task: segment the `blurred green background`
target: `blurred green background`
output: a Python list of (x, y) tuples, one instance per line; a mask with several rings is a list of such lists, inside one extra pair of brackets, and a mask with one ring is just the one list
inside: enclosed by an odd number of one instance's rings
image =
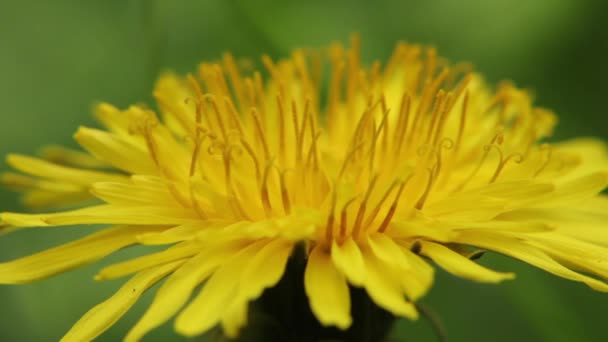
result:
[[(431, 44), (452, 61), (471, 61), (492, 82), (507, 78), (535, 92), (538, 104), (555, 110), (562, 119), (555, 138), (592, 135), (608, 139), (606, 112), (608, 29), (605, 20), (608, 2), (572, 0), (366, 1), (220, 1), (118, 1), (32, 1), (2, 0), (0, 6), (0, 152), (32, 153), (46, 143), (73, 145), (71, 135), (80, 124), (93, 125), (90, 109), (93, 102), (103, 100), (122, 106), (150, 99), (150, 91), (157, 74), (166, 68), (184, 72), (193, 69), (200, 60), (219, 57), (223, 51), (231, 51), (237, 56), (257, 57), (264, 52), (276, 57), (287, 55), (292, 47), (319, 47), (336, 40), (345, 41), (353, 30), (361, 33), (365, 60), (387, 57), (398, 39)], [(499, 256), (486, 256), (480, 261), (504, 270), (515, 269), (519, 279), (497, 286), (474, 284), (439, 272), (434, 289), (424, 301), (443, 318), (450, 341), (608, 341), (608, 330), (605, 325), (608, 296)], [(0, 341), (56, 341), (90, 307), (109, 296), (122, 282), (95, 283), (91, 278), (101, 266), (95, 265), (31, 285), (0, 287)], [(0, 238), (0, 261), (9, 260), (91, 232), (90, 226), (61, 229), (27, 230)], [(397, 327), (398, 341), (433, 341), (433, 335), (427, 321), (415, 323), (403, 322)], [(146, 306), (145, 300), (98, 340), (119, 341)], [(183, 341), (167, 326), (148, 337), (148, 341)], [(1, 191), (2, 210), (20, 210), (15, 193)], [(123, 252), (119, 258), (138, 251)]]

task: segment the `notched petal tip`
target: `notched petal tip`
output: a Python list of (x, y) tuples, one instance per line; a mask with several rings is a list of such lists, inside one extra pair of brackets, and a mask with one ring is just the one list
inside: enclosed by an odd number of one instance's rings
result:
[(47, 221), (42, 215), (32, 214), (24, 214), (9, 212), (0, 213), (0, 226), (9, 228), (24, 227), (42, 227), (51, 225)]
[(310, 303), (311, 310), (322, 325), (329, 326), (335, 326), (343, 330), (348, 329), (352, 323), (352, 318), (350, 314), (351, 302), (347, 283), (344, 276), (334, 265), (329, 254), (318, 245), (312, 252), (309, 257), (304, 278), (305, 291)]
[(466, 278), (474, 281), (486, 283), (498, 283), (507, 280), (515, 279), (515, 274), (511, 272), (498, 272), (484, 267), (474, 262), (471, 257), (464, 256), (457, 252), (447, 247), (440, 244), (424, 241), (422, 245), (421, 253), (434, 261), (439, 266), (455, 276)]

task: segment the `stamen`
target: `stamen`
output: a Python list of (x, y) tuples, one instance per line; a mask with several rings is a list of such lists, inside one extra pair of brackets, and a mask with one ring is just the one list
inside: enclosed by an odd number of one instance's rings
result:
[(376, 149), (378, 137), (379, 137), (381, 132), (387, 123), (388, 109), (384, 114), (381, 122), (377, 129), (375, 128), (375, 124), (372, 125), (372, 137), (370, 150), (370, 154), (368, 164), (369, 173), (373, 175), (374, 169), (374, 163), (376, 155)]
[(415, 113), (414, 114), (412, 125), (412, 134), (409, 135), (407, 142), (406, 141), (407, 146), (411, 146), (415, 135), (419, 132), (419, 123), (423, 121), (422, 118), (423, 114), (423, 107), (424, 107), (428, 97), (433, 96), (431, 95), (430, 86), (432, 84), (428, 81), (426, 81), (423, 86), (422, 91), (418, 105)]
[(227, 193), (231, 193), (231, 166), (230, 162), (231, 158), (230, 152), (231, 154), (231, 147), (228, 147), (223, 149), (222, 154), (224, 166), (224, 172), (225, 188)]
[[(447, 76), (449, 72), (449, 68), (444, 68), (440, 74), (433, 80), (427, 79), (422, 90), (422, 94), (420, 100), (414, 119), (412, 126), (412, 132), (418, 132), (420, 128), (419, 125), (422, 125), (425, 121), (421, 118), (425, 115), (429, 105), (431, 104), (431, 98), (433, 94), (437, 94), (437, 98), (439, 95), (437, 91)], [(408, 137), (408, 145), (412, 143), (412, 139), (414, 138), (414, 133)]]
[(444, 128), (449, 112), (452, 103), (453, 95), (452, 93), (448, 93), (443, 104), (443, 108), (441, 112), (433, 140), (432, 145), (436, 146), (439, 141), (442, 137)]
[(434, 182), (434, 172), (432, 169), (428, 168), (427, 169), (429, 176), (426, 186), (426, 187), (422, 195), (418, 201), (415, 206), (416, 209), (421, 210), (422, 210), (427, 199), (431, 189)]
[(372, 211), (368, 218), (366, 219), (364, 225), (363, 223), (363, 227), (369, 227), (376, 217), (381, 209), (384, 203), (390, 194), (398, 185), (403, 184), (401, 183), (407, 184), (412, 177), (412, 175), (409, 175), (405, 182), (401, 182), (397, 180), (394, 181), (385, 192), (380, 200)]
[[(483, 164), (484, 164), (491, 149), (491, 146), (497, 145), (501, 145), (504, 139), (502, 132), (498, 132), (492, 139), (490, 144), (483, 147), (483, 154), (479, 162), (468, 177), (461, 183), (455, 188), (455, 191), (461, 191), (474, 177), (481, 168)], [(497, 149), (500, 154), (500, 160), (503, 160), (502, 152), (498, 147)]]
[(546, 169), (546, 168), (550, 163), (552, 158), (553, 150), (551, 145), (544, 143), (546, 144), (541, 145), (540, 148), (542, 150), (547, 151), (545, 160), (539, 169), (534, 173), (533, 178), (536, 178), (540, 173)]
[(293, 59), (297, 75), (300, 79), (304, 88), (303, 91), (304, 94), (309, 93), (314, 90), (312, 83), (310, 79), (310, 74), (307, 66), (306, 59), (302, 50), (296, 50), (293, 54)]
[(394, 200), (390, 207), (388, 212), (383, 221), (378, 229), (378, 232), (383, 233), (384, 233), (391, 221), (394, 215), (397, 208), (400, 197), (407, 182), (406, 180), (406, 182), (402, 182), (398, 190)]
[(353, 229), (353, 233), (352, 234), (355, 239), (357, 239), (359, 235), (361, 229), (361, 225), (363, 218), (365, 214), (367, 202), (377, 181), (379, 176), (375, 175), (372, 179), (369, 184), (365, 195), (363, 199), (360, 204)]
[[(454, 92), (453, 101), (450, 102), (447, 109), (448, 112), (452, 112), (451, 111), (456, 103), (460, 97), (465, 91), (468, 85), (471, 81), (473, 78), (473, 74), (469, 73), (461, 80), (456, 89)], [(455, 71), (451, 72), (454, 73)]]
[(337, 195), (335, 191), (334, 191), (332, 195), (332, 202), (327, 221), (326, 226), (326, 239), (327, 243), (331, 245), (331, 243), (333, 240), (333, 227), (335, 219), (335, 213), (334, 215), (337, 199)]
[(384, 131), (382, 145), (382, 149), (383, 155), (386, 155), (388, 149), (389, 129), (389, 120), (387, 120), (387, 117), (390, 110), (391, 109), (387, 107), (386, 99), (384, 95), (383, 93), (381, 96), (381, 107), (383, 115), (382, 121), (380, 126)]
[[(364, 111), (362, 116), (360, 117), (356, 127), (353, 133), (350, 141), (350, 145), (354, 145), (358, 143), (362, 140), (361, 136), (363, 135), (364, 129), (376, 108), (379, 103), (379, 100), (372, 104), (372, 100), (370, 97), (368, 100), (368, 105)], [(372, 124), (372, 129), (376, 129), (375, 128)]]
[(244, 130), (242, 126), (241, 120), (237, 112), (233, 102), (230, 98), (226, 97), (224, 99), (225, 108), (226, 106), (228, 109), (228, 113), (229, 113), (232, 120), (233, 126), (237, 128), (238, 131), (241, 136), (244, 136)]
[(240, 73), (239, 67), (237, 65), (232, 54), (226, 52), (223, 56), (223, 61), (231, 81), (234, 91), (239, 104), (239, 108), (246, 108), (247, 106), (243, 93), (243, 79)]
[(499, 161), (497, 170), (501, 169), (500, 168), (500, 165), (503, 164), (504, 160), (504, 155), (501, 149), (498, 145), (494, 144), (489, 144), (491, 145), (486, 145), (483, 147), (485, 152), (489, 153), (492, 149), (496, 150), (499, 155)]
[[(304, 153), (303, 148), (304, 135), (306, 130), (306, 125), (308, 121), (308, 116), (310, 116), (311, 115), (310, 110), (310, 102), (311, 102), (310, 98), (307, 98), (305, 102), (304, 109), (304, 113), (303, 115), (301, 124), (299, 125), (300, 129), (297, 139), (297, 156), (299, 156), (301, 161), (302, 154)], [(313, 129), (312, 125), (310, 129)], [(314, 136), (314, 131), (313, 134)]]
[(323, 75), (323, 69), (324, 57), (322, 52), (313, 48), (312, 50), (306, 51), (311, 60), (311, 70), (310, 74), (314, 89), (320, 89)]
[(340, 170), (337, 177), (337, 182), (339, 182), (342, 178), (347, 166), (352, 160), (355, 156), (357, 151), (361, 149), (365, 144), (363, 142), (356, 146), (352, 149), (350, 151), (344, 159)]
[(455, 146), (455, 153), (457, 153), (460, 148), (464, 131), (466, 124), (466, 117), (468, 105), (469, 97), (469, 92), (467, 91), (466, 90), (463, 100), (461, 111), (461, 116)]
[(225, 192), (226, 190), (228, 200), (234, 215), (246, 219), (250, 219), (243, 208), (236, 194), (232, 185), (231, 172), (231, 155), (233, 147), (229, 146), (223, 149), (223, 157), (225, 181)]
[[(437, 150), (435, 151), (436, 155), (436, 159), (437, 161), (433, 168), (433, 172), (434, 184), (438, 181), (443, 165), (443, 157), (442, 153), (443, 149), (449, 150), (453, 148), (454, 146), (454, 142), (449, 138), (444, 138), (440, 143), (440, 144)], [(447, 176), (449, 177), (449, 173)]]
[(187, 80), (189, 85), (194, 92), (198, 99), (204, 98), (203, 97), (203, 92), (199, 82), (198, 82), (192, 74), (188, 74), (187, 76)]
[(262, 62), (264, 66), (273, 78), (274, 80), (278, 82), (280, 78), (279, 76), (280, 74), (276, 66), (272, 60), (268, 55), (263, 55), (262, 58)]
[(407, 134), (411, 104), (411, 97), (407, 91), (405, 91), (402, 96), (397, 127), (395, 132), (396, 140), (396, 146), (395, 155), (400, 155), (400, 153), (404, 139)]
[[(404, 81), (404, 87), (416, 95), (420, 94), (424, 90), (420, 87), (424, 87), (423, 76), (423, 68), (422, 64), (417, 65), (412, 73), (414, 76), (412, 80), (408, 86), (406, 80), (411, 76), (407, 73), (404, 73), (405, 80)], [(411, 53), (407, 55), (410, 56), (412, 61), (417, 61), (421, 50), (419, 46), (414, 46), (411, 51)], [(403, 63), (407, 63), (407, 60)]]
[(345, 237), (347, 228), (347, 211), (349, 206), (357, 199), (358, 195), (356, 195), (345, 203), (343, 207), (341, 212), (340, 227), (340, 238), (342, 239)]
[(207, 94), (206, 93), (205, 98), (209, 100), (215, 114), (216, 120), (222, 134), (223, 139), (227, 141), (227, 135), (226, 130), (222, 117), (220, 110), (213, 94)]
[(385, 67), (383, 73), (383, 77), (386, 78), (393, 75), (395, 68), (402, 63), (405, 56), (405, 53), (408, 47), (406, 43), (402, 42), (398, 42)]
[(524, 157), (522, 154), (518, 153), (514, 153), (514, 154), (509, 155), (505, 160), (501, 161), (491, 179), (489, 183), (494, 183), (500, 174), (501, 172), (509, 161), (512, 160), (516, 163), (519, 164), (524, 161)]
[(283, 166), (286, 163), (285, 158), (285, 114), (283, 106), (283, 100), (281, 94), (277, 94), (276, 98), (278, 110), (279, 138), (279, 152), (280, 162)]
[(255, 72), (253, 82), (254, 80), (254, 89), (257, 96), (257, 100), (256, 107), (259, 111), (262, 119), (262, 123), (264, 124), (264, 128), (266, 128), (267, 116), (266, 115), (265, 96), (264, 87), (261, 75), (259, 72)]
[(311, 161), (313, 161), (312, 165), (314, 169), (318, 169), (319, 165), (317, 154), (318, 154), (317, 145), (317, 141), (320, 137), (322, 133), (320, 130), (312, 139), (311, 145), (308, 150), (307, 155), (305, 167), (309, 167), (311, 165)]
[(260, 120), (260, 118), (255, 107), (251, 109), (251, 114), (254, 120), (254, 122), (257, 134), (260, 142), (261, 142), (265, 155), (265, 160), (268, 160), (270, 157), (270, 152), (269, 148)]
[(197, 137), (195, 140), (194, 144), (194, 148), (192, 154), (190, 165), (189, 174), (190, 177), (194, 176), (196, 169), (197, 162), (200, 150), (202, 143), (202, 139), (199, 132), (197, 132)]
[[(295, 146), (296, 150), (296, 162), (300, 162), (302, 157), (300, 135), (301, 137), (300, 130), (298, 116), (297, 108), (295, 100), (292, 100), (291, 104), (292, 114), (292, 120), (294, 128), (295, 138), (296, 142)], [(304, 127), (302, 127), (302, 130), (304, 130)]]
[(220, 65), (214, 64), (213, 69), (215, 73), (215, 77), (218, 85), (221, 90), (221, 94), (227, 96), (231, 95), (230, 94), (230, 93), (224, 74), (223, 70)]
[(193, 205), (193, 208), (197, 215), (202, 219), (207, 219), (207, 215), (204, 212), (199, 202), (195, 192), (194, 189), (192, 182), (192, 177), (189, 181), (189, 185), (190, 199)]
[(280, 180), (281, 194), (282, 202), (285, 214), (288, 215), (291, 213), (291, 204), (290, 200), (287, 185), (286, 187), (285, 175), (288, 170), (282, 171), (280, 171), (277, 166), (277, 171), (279, 172)]
[(272, 213), (272, 207), (270, 201), (268, 188), (267, 181), (268, 183), (269, 172), (273, 165), (273, 163), (269, 162), (266, 166), (263, 177), (260, 191), (261, 199), (265, 212), (267, 218), (271, 217)]
[(189, 175), (191, 177), (195, 174), (195, 169), (201, 146), (203, 138), (200, 134), (205, 133), (203, 129), (198, 127), (202, 126), (201, 125), (202, 118), (201, 107), (202, 91), (198, 83), (191, 74), (188, 76), (188, 80), (198, 96), (198, 100), (196, 101), (195, 122), (195, 137), (193, 155), (192, 153)]
[(431, 114), (431, 119), (426, 136), (424, 144), (428, 144), (431, 142), (433, 133), (435, 128), (435, 124), (439, 117), (442, 110), (445, 94), (445, 90), (440, 90), (437, 94), (434, 102), (434, 106), (433, 110)]
[(317, 126), (315, 122), (315, 115), (309, 115), (309, 121), (311, 136), (311, 147), (309, 150), (309, 154), (308, 158), (310, 157), (310, 153), (312, 152), (314, 160), (314, 166), (317, 170), (319, 166), (318, 153), (319, 155), (319, 153), (317, 145), (317, 141), (320, 136), (322, 132), (322, 130), (321, 129), (317, 129)]
[(372, 92), (377, 84), (380, 75), (380, 71), (381, 65), (380, 61), (377, 60), (372, 63), (372, 66), (370, 74), (370, 81), (369, 85), (370, 89), (370, 92)]
[(246, 78), (245, 81), (245, 87), (247, 96), (251, 107), (257, 107), (258, 105), (257, 101), (256, 100), (255, 88), (253, 84), (253, 82), (251, 78)]
[(256, 178), (258, 182), (258, 185), (261, 185), (261, 172), (259, 164), (259, 162), (253, 149), (246, 140), (242, 138), (240, 142), (249, 156), (250, 156), (254, 164), (255, 169), (256, 173)]

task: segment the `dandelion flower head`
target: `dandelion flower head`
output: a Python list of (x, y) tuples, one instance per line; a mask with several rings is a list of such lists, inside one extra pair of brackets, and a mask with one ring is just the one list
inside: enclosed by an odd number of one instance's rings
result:
[[(264, 55), (260, 71), (250, 71), (227, 53), (220, 61), (201, 64), (196, 72), (185, 77), (165, 73), (154, 90), (158, 111), (140, 104), (121, 110), (103, 102), (95, 110), (103, 129), (81, 127), (74, 136), (84, 151), (54, 147), (37, 157), (8, 155), (8, 163), (21, 173), (5, 173), (3, 183), (23, 191), (25, 204), (39, 208), (58, 207), (55, 212), (39, 214), (2, 213), (3, 231), (58, 226), (100, 224), (109, 226), (81, 239), (0, 265), (0, 283), (24, 283), (42, 279), (98, 260), (133, 244), (165, 248), (102, 268), (96, 280), (130, 277), (115, 294), (86, 313), (62, 339), (66, 341), (92, 340), (116, 322), (149, 287), (161, 282), (150, 306), (126, 336), (126, 341), (137, 341), (153, 329), (174, 318), (176, 332), (194, 337), (220, 324), (226, 336), (235, 337), (247, 322), (248, 305), (280, 280), (296, 247), (305, 250), (304, 287), (311, 310), (321, 325), (347, 329), (352, 325), (350, 288), (362, 288), (375, 304), (396, 316), (417, 319), (416, 302), (433, 286), (434, 264), (457, 276), (479, 282), (496, 283), (515, 277), (513, 273), (494, 271), (478, 264), (471, 258), (480, 249), (497, 252), (523, 261), (561, 277), (584, 283), (595, 290), (608, 291), (608, 198), (600, 193), (608, 185), (608, 154), (603, 142), (589, 138), (546, 144), (557, 120), (550, 111), (533, 106), (530, 94), (505, 81), (492, 90), (467, 64), (449, 64), (432, 49), (400, 42), (387, 62), (365, 65), (360, 61), (359, 42), (355, 37), (347, 49), (337, 43), (322, 51), (297, 50), (288, 58), (275, 61)], [(80, 209), (62, 210), (60, 206), (82, 204)]]

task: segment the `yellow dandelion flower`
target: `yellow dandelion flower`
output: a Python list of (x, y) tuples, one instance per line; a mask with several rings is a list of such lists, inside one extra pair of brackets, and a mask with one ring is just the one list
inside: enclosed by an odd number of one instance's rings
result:
[(276, 61), (263, 57), (264, 72), (245, 72), (229, 54), (218, 62), (201, 64), (196, 74), (183, 78), (172, 74), (162, 76), (155, 89), (159, 115), (147, 107), (133, 106), (123, 111), (101, 103), (95, 113), (105, 129), (81, 127), (74, 136), (86, 153), (51, 147), (41, 158), (10, 154), (7, 162), (21, 173), (4, 175), (4, 182), (25, 192), (25, 203), (37, 207), (97, 201), (81, 209), (40, 214), (2, 213), (3, 230), (102, 223), (111, 227), (59, 247), (0, 264), (0, 283), (24, 283), (45, 278), (98, 260), (118, 250), (133, 245), (164, 245), (166, 249), (108, 266), (98, 273), (97, 280), (132, 276), (116, 294), (87, 312), (62, 339), (66, 341), (92, 340), (116, 322), (148, 288), (165, 279), (146, 312), (125, 337), (134, 342), (175, 316), (175, 331), (186, 336), (199, 335), (220, 324), (228, 337), (235, 337), (247, 322), (248, 304), (279, 282), (296, 247), (303, 246), (305, 269), (302, 284), (312, 312), (321, 325), (346, 330), (353, 324), (350, 290), (361, 287), (376, 305), (396, 316), (417, 319), (415, 302), (433, 286), (433, 263), (459, 277), (492, 284), (515, 277), (512, 273), (491, 270), (471, 261), (476, 248), (498, 252), (601, 291), (608, 291), (608, 219), (608, 198), (600, 193), (608, 185), (608, 153), (603, 143), (589, 138), (553, 144), (543, 142), (551, 133), (556, 120), (551, 112), (533, 106), (529, 93), (503, 82), (493, 92), (465, 65), (450, 65), (433, 50), (400, 42), (387, 63), (374, 62), (369, 68), (361, 64), (357, 38), (348, 50), (337, 44), (319, 54), (296, 50), (290, 58)]

